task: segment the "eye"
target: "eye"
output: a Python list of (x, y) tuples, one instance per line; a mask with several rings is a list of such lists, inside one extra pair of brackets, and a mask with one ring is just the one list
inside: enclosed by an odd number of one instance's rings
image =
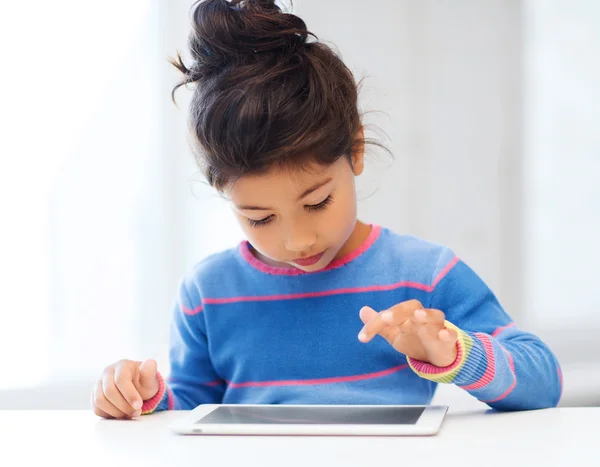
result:
[(248, 223), (253, 227), (258, 227), (263, 226), (267, 224), (272, 221), (273, 216), (271, 215), (265, 218), (258, 220), (247, 218)]
[(305, 207), (310, 211), (317, 211), (325, 209), (332, 201), (332, 195), (330, 195), (321, 202), (317, 204), (313, 205), (306, 205)]

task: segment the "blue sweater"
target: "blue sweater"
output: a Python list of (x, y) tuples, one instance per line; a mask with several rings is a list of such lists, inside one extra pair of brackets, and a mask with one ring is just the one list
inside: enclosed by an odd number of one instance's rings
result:
[[(212, 256), (199, 263), (181, 282), (172, 320), (170, 356), (171, 374), (166, 382), (159, 374), (160, 390), (154, 398), (144, 403), (143, 413), (169, 409), (190, 409), (205, 403), (290, 404), (426, 404), (431, 401), (438, 383), (454, 383), (497, 410), (521, 410), (556, 406), (563, 388), (560, 367), (554, 355), (539, 338), (518, 328), (483, 281), (448, 248), (374, 226), (368, 238), (358, 250), (330, 264), (325, 270), (308, 274), (296, 269), (272, 268), (255, 258), (248, 243)], [(448, 325), (459, 330), (458, 355), (455, 363), (444, 369), (410, 359), (395, 350), (381, 337), (363, 345), (356, 337), (362, 325), (358, 312), (365, 304), (379, 311), (409, 299), (418, 299), (425, 307), (443, 310)]]

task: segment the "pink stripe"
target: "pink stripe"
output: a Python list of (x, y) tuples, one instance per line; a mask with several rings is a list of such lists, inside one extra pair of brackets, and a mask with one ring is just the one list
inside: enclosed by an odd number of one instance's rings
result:
[(563, 375), (560, 366), (557, 365), (557, 370), (559, 381), (560, 388), (559, 393), (559, 401), (561, 397), (562, 399), (563, 389)]
[(516, 324), (515, 321), (504, 326), (498, 328), (494, 331), (492, 332), (491, 336), (494, 337), (495, 337), (501, 333), (505, 330), (513, 327), (517, 325)]
[(183, 305), (181, 305), (181, 308), (183, 312), (187, 315), (193, 316), (194, 315), (199, 313), (203, 311), (203, 306), (202, 304), (192, 309), (188, 308)]
[(511, 370), (515, 376), (515, 378), (516, 378), (514, 362), (513, 358), (511, 354), (505, 347), (500, 344), (500, 346), (507, 356), (509, 365)]
[(515, 376), (516, 379), (515, 367), (513, 358), (511, 354), (505, 349), (506, 352), (508, 356), (509, 360), (509, 364), (513, 373)]
[(168, 382), (173, 383), (188, 384), (205, 386), (212, 387), (217, 386), (222, 383), (225, 381), (221, 379), (209, 382), (202, 382), (192, 381), (194, 382), (185, 381), (175, 378), (169, 378)]
[(491, 403), (499, 401), (503, 399), (509, 395), (513, 390), (516, 387), (517, 381), (515, 376), (512, 384), (507, 391), (497, 398), (492, 400), (482, 400), (482, 402), (487, 403)]
[(153, 412), (159, 404), (163, 397), (165, 391), (167, 387), (161, 374), (157, 371), (157, 377), (159, 385), (159, 389), (155, 396), (148, 400), (144, 401), (141, 409), (141, 413), (145, 414)]
[(436, 287), (437, 285), (449, 272), (459, 261), (459, 259), (456, 255), (456, 257), (452, 258), (454, 259), (448, 263), (445, 268), (441, 271), (433, 282), (432, 286), (432, 289)]
[[(313, 292), (289, 294), (254, 296), (245, 296), (218, 298), (203, 298), (203, 304), (225, 304), (245, 302), (273, 301), (282, 300), (289, 300), (320, 297), (345, 294), (373, 292), (376, 291), (388, 291), (403, 288), (411, 288), (421, 290), (428, 292), (432, 292), (437, 284), (458, 262), (460, 258), (456, 257), (439, 273), (432, 285), (409, 281), (402, 281), (392, 284), (344, 288)], [(249, 251), (247, 253), (252, 257), (247, 260), (249, 261), (253, 258), (258, 261)], [(286, 271), (288, 270), (284, 268), (274, 268)], [(374, 232), (378, 227), (374, 226), (372, 232)], [(260, 265), (266, 265), (259, 261)]]
[(365, 240), (355, 251), (351, 252), (343, 257), (338, 259), (333, 260), (323, 271), (326, 271), (340, 267), (352, 261), (361, 255), (369, 249), (375, 242), (379, 237), (381, 233), (381, 226), (377, 225), (372, 225), (371, 231), (368, 236)]
[(245, 382), (241, 383), (230, 383), (230, 388), (259, 387), (290, 386), (300, 386), (311, 385), (328, 384), (358, 381), (372, 379), (386, 376), (404, 369), (408, 367), (408, 363), (385, 370), (373, 373), (358, 375), (304, 380), (292, 380), (270, 381)]
[(419, 283), (407, 281), (403, 281), (395, 284), (370, 286), (360, 287), (344, 288), (314, 292), (259, 296), (246, 296), (219, 298), (207, 298), (203, 299), (203, 304), (224, 304), (241, 302), (264, 301), (291, 300), (294, 299), (311, 298), (351, 293), (361, 293), (375, 291), (388, 291), (403, 287), (419, 289), (430, 292), (433, 290), (431, 286)]
[(560, 367), (558, 365), (557, 367), (557, 371), (559, 379), (559, 382), (562, 389), (563, 383), (563, 375)]
[(512, 384), (507, 391), (497, 398), (492, 400), (482, 400), (482, 402), (489, 403), (496, 402), (503, 399), (509, 395), (516, 386), (517, 382), (517, 377), (516, 377), (514, 361), (511, 353), (502, 346), (501, 345), (502, 350), (506, 353), (508, 360), (509, 366), (514, 379)]
[[(283, 268), (271, 266), (264, 263), (255, 257), (251, 251), (249, 241), (245, 241), (240, 244), (239, 250), (242, 256), (251, 266), (263, 272), (274, 275), (300, 275), (309, 273), (293, 267), (287, 268)], [(316, 272), (323, 272), (340, 267), (352, 261), (369, 249), (379, 237), (381, 232), (381, 226), (377, 225), (372, 225), (371, 231), (363, 243), (355, 250), (349, 253), (343, 257), (332, 261), (328, 266), (321, 270)]]
[(481, 342), (485, 350), (487, 358), (487, 366), (486, 370), (479, 380), (474, 383), (465, 386), (461, 386), (461, 388), (468, 391), (471, 390), (481, 389), (490, 383), (494, 379), (495, 373), (495, 362), (493, 350), (493, 345), (489, 336), (479, 333), (474, 333)]

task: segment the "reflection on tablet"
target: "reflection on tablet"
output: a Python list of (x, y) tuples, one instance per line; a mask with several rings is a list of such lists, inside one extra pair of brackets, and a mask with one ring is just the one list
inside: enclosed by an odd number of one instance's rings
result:
[(320, 406), (302, 408), (281, 406), (267, 406), (263, 407), (219, 407), (195, 423), (202, 424), (358, 424), (362, 425), (377, 424), (387, 425), (392, 424), (412, 425), (416, 424), (424, 409), (423, 407), (371, 407), (367, 408), (329, 407), (318, 407)]

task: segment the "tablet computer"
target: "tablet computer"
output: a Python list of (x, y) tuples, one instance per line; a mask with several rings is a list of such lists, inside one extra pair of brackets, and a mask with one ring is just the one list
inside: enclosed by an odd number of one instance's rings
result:
[(433, 435), (438, 432), (448, 410), (448, 406), (416, 405), (251, 405), (208, 404), (201, 405), (184, 415), (170, 426), (178, 434), (199, 435), (347, 435), (366, 436)]

